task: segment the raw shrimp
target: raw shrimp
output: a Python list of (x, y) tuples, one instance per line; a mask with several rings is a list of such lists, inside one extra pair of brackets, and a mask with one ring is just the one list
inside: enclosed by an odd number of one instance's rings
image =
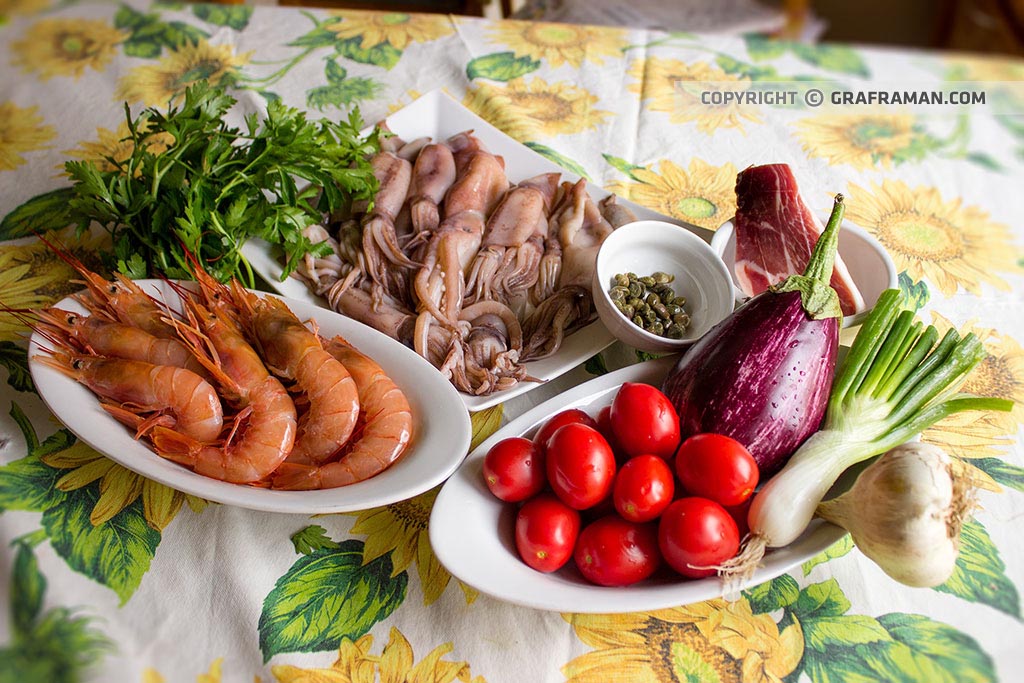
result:
[(285, 462), (272, 477), (272, 487), (282, 489), (318, 489), (339, 487), (365, 480), (379, 473), (397, 461), (405, 451), (412, 437), (413, 421), (409, 403), (401, 389), (389, 378), (378, 364), (355, 349), (339, 336), (325, 343), (325, 349), (348, 368), (358, 389), (363, 418), (359, 437), (339, 460), (316, 467)]
[(157, 413), (153, 417), (138, 421), (140, 434), (157, 425), (176, 430), (187, 437), (201, 443), (211, 442), (218, 438), (223, 425), (222, 405), (214, 387), (192, 371), (182, 368), (158, 365), (140, 361), (88, 355), (56, 350), (51, 356), (37, 356), (37, 360), (83, 384), (95, 393), (111, 402), (103, 404), (116, 418), (121, 419), (121, 413), (137, 415), (145, 413)]
[[(233, 399), (242, 409), (235, 419), (235, 427), (224, 444), (216, 446), (197, 444), (173, 430), (156, 428), (150, 436), (155, 449), (162, 456), (193, 468), (197, 473), (234, 483), (251, 483), (263, 480), (278, 467), (292, 450), (296, 433), (296, 411), (294, 403), (285, 388), (278, 379), (272, 376), (233, 322), (213, 313), (200, 303), (185, 299), (188, 323), (175, 321), (185, 341), (218, 383), (222, 392)], [(235, 433), (244, 422), (241, 437), (235, 440)]]
[(269, 369), (279, 377), (293, 381), (309, 401), (309, 408), (300, 419), (296, 439), (288, 461), (317, 464), (325, 462), (345, 445), (354, 431), (359, 412), (359, 400), (356, 386), (346, 367), (323, 348), (318, 337), (308, 330), (283, 301), (272, 297), (260, 298), (248, 292), (235, 282), (233, 286), (233, 294), (246, 326), (255, 340)]
[(30, 311), (40, 321), (33, 326), (52, 339), (64, 336), (78, 343), (86, 351), (94, 355), (142, 361), (158, 365), (186, 368), (206, 379), (206, 370), (193, 356), (186, 346), (177, 340), (157, 337), (142, 329), (96, 316), (86, 316), (70, 311), (57, 308), (47, 308)]

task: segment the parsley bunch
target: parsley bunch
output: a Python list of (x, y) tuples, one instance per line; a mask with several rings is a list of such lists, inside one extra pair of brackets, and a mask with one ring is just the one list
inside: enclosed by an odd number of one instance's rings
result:
[(172, 278), (188, 278), (193, 268), (190, 256), (221, 282), (234, 277), (252, 288), (254, 274), (239, 250), (248, 238), (256, 237), (283, 248), (287, 263), (280, 279), (285, 279), (307, 252), (323, 256), (331, 250), (327, 244), (312, 244), (302, 230), (356, 200), (371, 200), (378, 186), (368, 159), (379, 150), (378, 129), (361, 137), (362, 122), (357, 109), (344, 121), (307, 121), (305, 113), (276, 101), (270, 102), (262, 124), (254, 113), (245, 118), (246, 131), (228, 126), (223, 118), (236, 101), (223, 90), (201, 82), (187, 89), (182, 107), (164, 113), (149, 107), (133, 120), (126, 104), (131, 154), (126, 160), (106, 159), (115, 170), (102, 170), (90, 161), (69, 161), (64, 165), (74, 184), (70, 208), (82, 234), (93, 220), (103, 225), (114, 238), (110, 265), (132, 279), (162, 274)]

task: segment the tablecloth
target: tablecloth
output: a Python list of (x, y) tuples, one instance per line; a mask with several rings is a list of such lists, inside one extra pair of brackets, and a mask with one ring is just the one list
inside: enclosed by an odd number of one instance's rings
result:
[[(9, 308), (45, 306), (73, 291), (72, 273), (32, 236), (62, 200), (64, 160), (117, 158), (126, 129), (123, 107), (166, 106), (199, 78), (230, 86), (242, 112), (263, 110), (271, 98), (333, 118), (357, 104), (366, 120), (374, 121), (439, 87), (511, 135), (602, 186), (678, 219), (713, 230), (733, 214), (735, 173), (752, 163), (790, 163), (812, 208), (826, 213), (835, 192), (847, 195), (848, 217), (884, 244), (900, 271), (900, 282), (926, 322), (976, 332), (990, 354), (966, 382), (969, 391), (1016, 400), (1010, 414), (962, 413), (937, 425), (922, 436), (956, 457), (984, 488), (976, 517), (963, 528), (961, 555), (951, 580), (932, 590), (896, 585), (846, 539), (784, 576), (744, 591), (739, 598), (621, 615), (579, 615), (529, 610), (497, 601), (452, 578), (431, 552), (426, 527), (436, 489), (406, 501), (357, 513), (308, 517), (261, 513), (205, 502), (146, 480), (84, 446), (45, 410), (28, 374), (24, 329), (14, 316), (0, 317), (0, 530), (0, 681), (331, 681), (445, 683), (452, 681), (612, 683), (616, 681), (1014, 681), (1024, 661), (1020, 591), (1024, 584), (1024, 555), (1018, 525), (1024, 512), (1024, 347), (1023, 257), (1024, 118), (1009, 85), (1024, 78), (1023, 62), (909, 51), (775, 42), (757, 36), (733, 37), (394, 13), (166, 3), (96, 4), (42, 0), (7, 0), (0, 10), (0, 301)], [(962, 82), (990, 82), (984, 107), (860, 106), (814, 108), (803, 99), (808, 89), (863, 91), (897, 81), (910, 90), (946, 91)], [(542, 398), (638, 357), (632, 350), (615, 347), (550, 385), (472, 418), (477, 441)], [(702, 91), (755, 92), (760, 83), (800, 93), (792, 103), (701, 103)], [(88, 238), (74, 250), (88, 259), (99, 238)]]

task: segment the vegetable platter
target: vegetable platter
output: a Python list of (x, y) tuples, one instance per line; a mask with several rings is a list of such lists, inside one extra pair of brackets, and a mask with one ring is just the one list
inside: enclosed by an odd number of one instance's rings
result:
[[(398, 136), (406, 140), (428, 137), (434, 140), (442, 140), (469, 130), (492, 152), (503, 157), (510, 182), (516, 182), (542, 174), (561, 173), (563, 180), (578, 180), (580, 175), (563, 168), (526, 146), (516, 141), (458, 103), (441, 90), (427, 93), (386, 119), (387, 127)], [(484, 395), (475, 395), (459, 392), (469, 411), (478, 411), (501, 403), (528, 392), (569, 371), (611, 344), (615, 338), (598, 319), (586, 327), (566, 336), (560, 348), (551, 356), (524, 363), (529, 375), (540, 381), (520, 381), (512, 387)], [(257, 240), (250, 240), (241, 250), (253, 269), (280, 294), (318, 306), (328, 307), (327, 299), (316, 295), (301, 281), (295, 278), (281, 279), (282, 267), (276, 250)], [(624, 200), (618, 200), (620, 205), (629, 209), (637, 218), (667, 221), (696, 233), (705, 241), (710, 242), (710, 232), (665, 216)], [(587, 190), (595, 202), (611, 194), (594, 184), (587, 184)]]
[[(615, 393), (625, 381), (659, 385), (679, 357), (673, 355), (623, 368), (581, 384), (533, 408), (492, 435), (475, 450), (443, 486), (435, 502), (429, 524), (430, 542), (440, 562), (457, 578), (487, 594), (512, 603), (544, 610), (584, 613), (621, 613), (665, 608), (721, 597), (724, 583), (717, 576), (689, 581), (663, 570), (645, 581), (623, 588), (611, 588), (590, 584), (572, 564), (550, 574), (541, 573), (524, 564), (517, 554), (513, 533), (514, 510), (493, 496), (485, 484), (482, 472), (485, 455), (495, 444), (511, 436), (532, 437), (549, 416), (568, 408), (579, 408), (596, 417), (602, 408), (611, 404)], [(843, 529), (816, 519), (797, 540), (766, 555), (762, 564), (743, 585), (753, 585), (774, 578), (825, 550), (846, 533)]]
[[(32, 377), (44, 402), (58, 419), (87, 444), (132, 471), (183, 492), (225, 504), (264, 511), (310, 514), (361, 510), (409, 498), (442, 482), (459, 464), (470, 442), (470, 421), (455, 391), (428, 363), (403, 345), (364, 325), (305, 302), (282, 299), (300, 319), (314, 321), (325, 339), (341, 335), (358, 349), (365, 349), (407, 396), (413, 418), (413, 438), (400, 460), (375, 476), (344, 487), (315, 490), (277, 490), (231, 483), (204, 476), (156, 454), (102, 408), (95, 395), (86, 387), (41, 361), (53, 347), (53, 341), (36, 332), (31, 338), (29, 352)], [(196, 283), (155, 280), (136, 280), (141, 289), (176, 310), (174, 303), (179, 300), (174, 287), (194, 288)], [(56, 307), (81, 314), (87, 313), (74, 297), (59, 302)], [(259, 297), (275, 296), (256, 292)]]

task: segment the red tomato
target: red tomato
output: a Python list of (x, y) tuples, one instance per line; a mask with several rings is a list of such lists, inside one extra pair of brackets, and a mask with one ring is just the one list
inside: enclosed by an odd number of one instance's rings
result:
[(716, 502), (701, 497), (689, 497), (676, 500), (664, 511), (660, 519), (658, 530), (659, 548), (666, 562), (679, 573), (690, 578), (700, 578), (714, 575), (717, 570), (696, 568), (715, 566), (735, 556), (739, 548), (739, 536), (736, 523), (725, 509)]
[(594, 506), (610, 495), (615, 473), (615, 460), (610, 446), (597, 430), (583, 424), (575, 423), (560, 427), (547, 442), (546, 467), (548, 481), (557, 496), (570, 507), (581, 510)]
[(617, 462), (620, 466), (630, 458), (625, 453), (615, 437), (610, 418), (611, 405), (610, 404), (600, 409), (597, 420), (597, 429), (605, 438), (611, 446)]
[(580, 571), (589, 582), (605, 586), (626, 586), (650, 577), (660, 564), (656, 526), (652, 524), (638, 524), (624, 520), (617, 516), (611, 515), (599, 519), (584, 528), (580, 534), (574, 552), (574, 559)]
[(692, 495), (708, 498), (726, 507), (738, 505), (748, 499), (756, 488), (759, 478), (757, 463), (747, 449), (737, 441), (724, 435), (707, 433), (692, 436), (682, 443), (676, 455), (675, 466), (677, 474), (684, 488)]
[(547, 442), (556, 430), (564, 426), (570, 424), (583, 424), (595, 429), (597, 428), (597, 423), (589, 414), (580, 409), (567, 409), (549, 418), (541, 427), (535, 435), (533, 439), (534, 443), (538, 445), (543, 453), (546, 448)]
[(488, 489), (498, 498), (507, 502), (517, 502), (525, 500), (540, 492), (546, 483), (546, 479), (543, 454), (531, 440), (519, 437), (511, 437), (498, 442), (489, 450), (484, 459), (483, 472)]
[(617, 473), (613, 487), (613, 497), (615, 508), (624, 519), (635, 522), (646, 522), (657, 518), (672, 501), (675, 487), (673, 473), (668, 464), (660, 458), (652, 455), (641, 455), (627, 461)]
[(754, 497), (752, 496), (741, 504), (733, 506), (725, 506), (726, 510), (737, 524), (739, 537), (743, 538), (750, 532), (748, 518), (751, 505)]
[(618, 442), (629, 458), (644, 454), (652, 454), (667, 460), (671, 458), (679, 444), (680, 434), (679, 418), (669, 399), (660, 391), (651, 385), (627, 382), (622, 385), (614, 398), (610, 411), (611, 426)]
[(532, 568), (542, 572), (552, 572), (563, 566), (573, 554), (573, 550), (579, 534), (580, 522), (579, 513), (566, 505), (548, 492), (537, 496), (526, 502), (517, 513), (515, 532), (515, 540), (518, 553), (525, 563)]

